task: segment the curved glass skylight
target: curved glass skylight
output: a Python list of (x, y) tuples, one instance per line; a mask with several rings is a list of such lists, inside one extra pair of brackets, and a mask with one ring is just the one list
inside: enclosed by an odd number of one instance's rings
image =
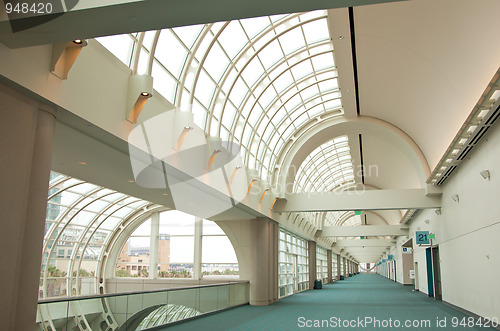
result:
[(180, 305), (174, 304), (170, 304), (159, 307), (155, 310), (145, 317), (139, 325), (136, 330), (142, 330), (169, 323), (196, 316), (200, 314), (198, 310)]
[[(121, 59), (127, 59), (134, 72), (152, 74), (156, 91), (181, 110), (193, 111), (195, 123), (205, 130), (207, 134), (238, 143), (242, 146), (242, 155), (248, 167), (258, 170), (262, 178), (267, 179), (277, 166), (277, 161), (287, 143), (303, 126), (318, 122), (318, 117), (328, 112), (338, 116), (343, 113), (327, 19), (327, 11), (322, 10), (306, 13), (254, 18), (146, 32), (138, 35), (106, 37), (123, 39), (127, 45), (116, 45), (107, 39), (102, 43)], [(129, 40), (134, 40), (136, 45), (130, 58), (131, 49)]]
[(308, 155), (302, 163), (297, 172), (294, 184), (294, 192), (320, 192), (333, 191), (350, 184), (354, 184), (354, 174), (349, 145), (348, 136), (341, 136), (321, 145)]
[(142, 212), (144, 207), (153, 205), (152, 203), (70, 177), (52, 172), (49, 190), (41, 271), (40, 292), (39, 298), (93, 294), (97, 293), (97, 287), (98, 267), (106, 246), (112, 235), (123, 221)]

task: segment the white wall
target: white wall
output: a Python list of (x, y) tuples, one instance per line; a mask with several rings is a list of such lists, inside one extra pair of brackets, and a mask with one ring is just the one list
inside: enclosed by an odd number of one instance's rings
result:
[[(498, 239), (500, 235), (500, 131), (498, 123), (469, 157), (443, 187), (442, 214), (438, 215), (432, 210), (423, 210), (410, 225), (410, 233), (414, 239), (416, 230), (428, 230), (436, 235), (435, 244), (439, 245), (441, 265), (441, 273), (443, 300), (484, 317), (497, 317), (500, 310), (500, 288), (498, 284), (500, 269), (500, 243)], [(420, 291), (427, 293), (427, 279), (425, 247), (419, 247), (414, 245), (414, 260), (419, 266), (418, 274)], [(487, 169), (491, 172), (491, 180), (486, 180), (481, 177), (480, 172)], [(452, 201), (451, 195), (459, 194), (459, 202)]]

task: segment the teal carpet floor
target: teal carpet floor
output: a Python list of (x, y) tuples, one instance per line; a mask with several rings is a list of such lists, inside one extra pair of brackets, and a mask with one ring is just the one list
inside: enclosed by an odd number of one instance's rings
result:
[[(322, 290), (311, 290), (287, 297), (274, 304), (267, 306), (244, 306), (170, 326), (164, 330), (294, 330), (314, 329), (353, 330), (495, 330), (492, 328), (481, 328), (475, 325), (460, 325), (459, 322), (468, 323), (468, 316), (419, 292), (412, 292), (412, 286), (404, 286), (374, 274), (360, 274), (334, 284), (325, 285)], [(371, 317), (372, 323), (366, 323)], [(408, 321), (413, 324), (404, 325)], [(396, 320), (400, 322), (398, 327)]]

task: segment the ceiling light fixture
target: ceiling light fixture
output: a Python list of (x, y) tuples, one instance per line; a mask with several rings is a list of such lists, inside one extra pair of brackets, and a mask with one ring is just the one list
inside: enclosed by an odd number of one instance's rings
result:
[(441, 215), (441, 208), (439, 208), (435, 210), (435, 212), (437, 215)]
[(251, 189), (254, 184), (254, 183), (258, 181), (257, 179), (252, 179), (248, 187), (247, 194), (247, 195), (249, 194)]
[(137, 123), (137, 120), (147, 100), (153, 96), (153, 77), (150, 75), (133, 75), (129, 77), (128, 87), (127, 102), (127, 120), (132, 123)]
[(74, 41), (73, 39), (73, 43), (78, 44), (78, 45), (83, 44), (83, 40), (79, 39), (75, 39)]
[(269, 190), (270, 189), (265, 189), (262, 195), (261, 196), (260, 201), (259, 199), (259, 203), (263, 203), (262, 202), (266, 194)]
[(207, 165), (207, 169), (210, 169), (213, 164), (214, 161), (217, 154), (218, 154), (222, 151), (217, 149), (215, 150), (214, 150), (209, 160)]
[(452, 196), (452, 200), (458, 203), (460, 199), (459, 200), (459, 196), (460, 195), (456, 194)]
[(455, 136), (445, 153), (428, 178), (426, 182), (435, 185), (441, 185), (451, 176), (474, 148), (484, 137), (486, 132), (492, 127), (499, 116), (500, 110), (500, 67), (492, 78), (462, 126)]
[(175, 147), (175, 149), (179, 151), (180, 150), (182, 145), (188, 134), (194, 128), (187, 126), (185, 126), (182, 131), (177, 140)]
[(243, 168), (241, 166), (237, 166), (233, 172), (233, 173), (230, 179), (230, 183), (231, 185), (236, 175), (239, 170), (239, 169)]
[(489, 170), (484, 170), (480, 172), (480, 175), (484, 178), (482, 179), (490, 180), (490, 174)]

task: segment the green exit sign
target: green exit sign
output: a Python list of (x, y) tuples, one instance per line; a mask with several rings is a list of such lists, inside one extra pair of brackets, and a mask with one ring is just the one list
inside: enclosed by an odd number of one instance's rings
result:
[(365, 237), (364, 236), (360, 236), (360, 239), (365, 239)]
[(356, 210), (355, 213), (355, 215), (361, 215), (361, 211), (360, 210)]
[(435, 239), (435, 235), (434, 234), (430, 234), (428, 235), (429, 239)]

